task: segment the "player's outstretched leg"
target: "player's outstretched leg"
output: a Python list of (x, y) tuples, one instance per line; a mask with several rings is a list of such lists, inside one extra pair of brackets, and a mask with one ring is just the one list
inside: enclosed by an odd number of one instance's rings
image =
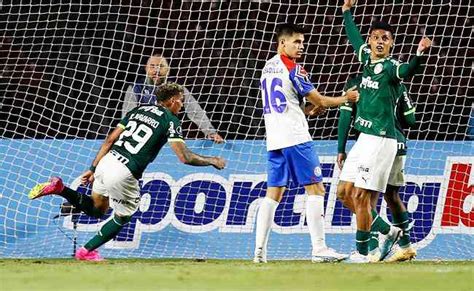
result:
[(32, 188), (28, 195), (29, 199), (35, 199), (39, 198), (43, 196), (57, 194), (61, 193), (64, 189), (64, 186), (61, 178), (57, 177), (52, 177), (48, 182), (44, 183), (37, 184), (36, 186)]
[(105, 223), (97, 234), (82, 247), (76, 252), (75, 257), (77, 260), (96, 261), (101, 261), (104, 259), (98, 254), (97, 248), (98, 248), (115, 237), (120, 231), (130, 220), (132, 216), (122, 216), (114, 215), (109, 221)]
[(106, 210), (102, 210), (94, 206), (94, 202), (90, 196), (83, 194), (64, 186), (62, 179), (59, 177), (52, 177), (49, 181), (45, 183), (41, 183), (37, 185), (29, 192), (28, 197), (33, 200), (44, 196), (51, 195), (57, 195), (61, 196), (69, 201), (73, 206), (82, 211), (86, 214), (90, 216), (95, 218), (99, 218), (103, 216)]

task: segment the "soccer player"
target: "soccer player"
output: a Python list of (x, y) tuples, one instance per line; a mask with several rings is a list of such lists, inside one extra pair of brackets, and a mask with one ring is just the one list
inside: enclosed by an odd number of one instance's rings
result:
[(158, 101), (157, 105), (145, 105), (134, 108), (120, 121), (118, 125), (106, 139), (100, 149), (89, 170), (82, 174), (81, 180), (82, 184), (93, 183), (91, 197), (80, 193), (64, 186), (62, 180), (58, 177), (54, 177), (48, 182), (36, 185), (29, 193), (29, 198), (34, 199), (47, 195), (57, 194), (68, 200), (71, 204), (91, 217), (100, 218), (105, 214), (110, 205), (114, 210), (114, 215), (100, 230), (95, 236), (76, 252), (75, 259), (82, 260), (98, 261), (103, 260), (96, 249), (116, 236), (138, 208), (140, 199), (139, 192), (139, 180), (148, 164), (152, 162), (167, 141), (181, 162), (195, 166), (211, 166), (222, 170), (225, 166), (225, 160), (219, 157), (208, 157), (195, 154), (187, 148), (182, 137), (179, 119), (175, 116), (183, 105), (183, 89), (180, 85), (173, 83), (167, 83), (157, 88), (155, 92)]
[(354, 0), (345, 0), (342, 8), (346, 32), (359, 60), (363, 65), (363, 73), (360, 85), (360, 99), (354, 126), (360, 133), (358, 140), (351, 150), (346, 160), (340, 176), (340, 180), (354, 183), (355, 191), (353, 202), (357, 220), (356, 246), (357, 250), (350, 255), (349, 262), (358, 263), (369, 263), (368, 252), (368, 245), (370, 238), (370, 228), (372, 223), (371, 206), (371, 197), (381, 192), (385, 192), (388, 179), (397, 151), (397, 145), (395, 131), (395, 120), (394, 116), (398, 85), (400, 80), (413, 76), (420, 62), (420, 55), (431, 46), (431, 40), (424, 38), (419, 43), (416, 55), (412, 57), (409, 63), (401, 64), (390, 57), (390, 50), (393, 45), (393, 29), (389, 24), (382, 22), (375, 22), (370, 29), (369, 41), (370, 49), (368, 48), (354, 22), (350, 10), (353, 5)]
[[(165, 57), (158, 53), (153, 53), (149, 58), (145, 66), (146, 76), (138, 81), (137, 83), (128, 87), (125, 97), (122, 112), (122, 117), (132, 109), (138, 105), (153, 104), (156, 102), (156, 97), (153, 93), (156, 87), (166, 82), (170, 69), (168, 62)], [(219, 135), (211, 123), (205, 112), (201, 107), (197, 101), (187, 89), (183, 86), (184, 92), (184, 106), (185, 112), (191, 121), (195, 123), (201, 131), (205, 134), (206, 138), (213, 140), (216, 143), (223, 143), (224, 139)]]
[[(406, 159), (406, 137), (403, 129), (415, 125), (415, 108), (411, 100), (408, 95), (406, 86), (400, 82), (399, 88), (395, 123), (397, 144), (398, 151), (390, 172), (387, 188), (384, 197), (392, 213), (394, 226), (398, 227), (404, 232), (398, 243), (401, 248), (388, 261), (397, 261), (410, 260), (416, 256), (416, 251), (411, 247), (409, 233), (409, 218), (405, 206), (400, 198), (399, 193), (400, 186), (403, 186), (405, 181), (404, 172), (404, 167)], [(398, 237), (398, 232), (391, 230), (391, 226), (387, 223), (377, 214), (376, 207), (378, 197), (374, 195), (371, 199), (372, 214), (371, 235), (368, 248), (370, 261), (377, 261), (382, 260), (386, 257), (394, 243), (394, 235)], [(346, 103), (340, 106), (340, 113), (338, 125), (338, 153), (337, 162), (339, 169), (342, 169), (346, 156), (346, 152), (345, 148), (351, 124), (356, 115), (357, 109), (356, 104)], [(342, 181), (338, 184), (337, 196), (343, 203), (348, 208), (354, 213), (352, 192), (354, 184), (350, 182)], [(347, 82), (345, 88), (358, 87), (362, 79), (362, 75), (358, 75)], [(378, 232), (386, 235), (382, 249), (382, 253), (379, 249)]]
[(261, 201), (256, 223), (256, 244), (254, 262), (259, 263), (266, 262), (267, 244), (276, 209), (291, 178), (295, 182), (304, 186), (307, 195), (306, 210), (306, 218), (312, 242), (312, 262), (331, 261), (338, 261), (347, 257), (327, 247), (325, 242), (324, 225), (324, 201), (325, 189), (322, 182), (322, 175), (320, 165), (302, 108), (306, 99), (318, 108), (337, 106), (347, 101), (358, 102), (358, 91), (349, 91), (345, 96), (335, 97), (327, 97), (320, 94), (310, 82), (308, 74), (301, 65), (296, 64), (296, 60), (302, 57), (304, 46), (304, 31), (302, 27), (288, 23), (277, 26), (276, 34), (278, 50), (276, 55), (267, 61), (261, 75), (261, 87), (267, 144), (268, 157), (267, 170), (268, 176), (266, 197)]

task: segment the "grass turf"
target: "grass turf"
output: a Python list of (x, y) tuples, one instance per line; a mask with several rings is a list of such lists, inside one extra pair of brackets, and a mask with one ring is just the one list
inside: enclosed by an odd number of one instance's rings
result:
[(5, 259), (0, 261), (0, 284), (3, 290), (161, 290), (165, 289), (174, 290), (235, 290), (239, 289), (252, 290), (424, 290), (473, 290), (474, 278), (474, 261), (448, 262), (410, 262), (395, 264), (377, 264), (357, 265), (340, 263), (336, 264), (313, 264), (307, 261), (279, 261), (256, 265), (248, 261), (218, 260), (199, 261), (187, 260), (174, 260), (112, 259), (105, 262), (92, 263), (63, 259), (25, 260)]

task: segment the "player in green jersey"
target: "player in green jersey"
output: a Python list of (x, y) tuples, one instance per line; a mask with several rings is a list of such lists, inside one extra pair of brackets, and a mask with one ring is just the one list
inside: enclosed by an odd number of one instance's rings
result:
[[(411, 247), (409, 233), (409, 218), (405, 206), (400, 198), (399, 193), (400, 186), (403, 186), (405, 181), (404, 174), (404, 168), (406, 157), (406, 137), (403, 129), (415, 125), (415, 108), (411, 100), (408, 95), (406, 86), (400, 82), (399, 89), (399, 97), (397, 102), (395, 119), (397, 144), (398, 151), (390, 173), (387, 189), (383, 195), (392, 214), (394, 226), (398, 227), (404, 232), (398, 243), (401, 248), (387, 261), (399, 261), (413, 259), (416, 255), (416, 251)], [(371, 197), (372, 211), (371, 237), (369, 243), (369, 257), (371, 261), (378, 261), (385, 258), (389, 251), (391, 242), (387, 238), (382, 245), (382, 253), (379, 249), (378, 234), (388, 235), (390, 231), (390, 225), (387, 223), (378, 215), (376, 210), (377, 196)], [(345, 149), (351, 123), (355, 118), (357, 110), (356, 104), (350, 103), (346, 103), (340, 106), (340, 114), (338, 124), (338, 153), (337, 162), (339, 169), (342, 169), (346, 156), (346, 151)], [(342, 181), (338, 184), (337, 196), (347, 208), (354, 212), (352, 192), (354, 184), (350, 182)], [(358, 87), (363, 75), (359, 75), (347, 81), (344, 91), (354, 86)]]
[[(375, 22), (370, 29), (369, 42), (370, 48), (366, 44), (353, 20), (350, 10), (355, 0), (345, 0), (342, 7), (346, 34), (364, 68), (359, 88), (360, 98), (354, 128), (360, 132), (360, 136), (348, 155), (340, 177), (341, 181), (354, 182), (355, 192), (353, 200), (357, 223), (356, 242), (357, 251), (351, 254), (348, 262), (361, 263), (369, 263), (368, 252), (368, 246), (372, 221), (370, 202), (373, 195), (378, 196), (378, 192), (385, 192), (391, 168), (395, 159), (397, 148), (394, 113), (397, 97), (398, 85), (400, 81), (414, 75), (420, 61), (419, 56), (431, 46), (431, 40), (424, 38), (419, 43), (416, 56), (412, 56), (409, 63), (402, 64), (390, 57), (390, 50), (393, 45), (393, 29), (389, 24), (382, 22)], [(393, 242), (397, 240), (400, 232), (391, 232), (388, 236)]]
[(219, 157), (208, 157), (195, 154), (187, 148), (182, 137), (180, 122), (176, 115), (183, 106), (183, 89), (180, 85), (173, 83), (167, 83), (157, 88), (156, 93), (158, 104), (139, 106), (130, 111), (106, 139), (100, 149), (89, 170), (82, 175), (81, 180), (82, 184), (93, 183), (91, 197), (64, 186), (60, 177), (54, 177), (48, 182), (36, 185), (29, 193), (29, 198), (34, 199), (47, 195), (57, 194), (68, 200), (71, 204), (91, 217), (101, 218), (111, 206), (115, 210), (112, 218), (102, 226), (97, 234), (74, 254), (77, 260), (99, 261), (103, 258), (97, 253), (97, 248), (115, 237), (138, 209), (140, 198), (139, 180), (149, 163), (153, 161), (165, 143), (169, 142), (170, 146), (182, 163), (195, 166), (211, 166), (222, 170), (225, 166), (225, 160)]

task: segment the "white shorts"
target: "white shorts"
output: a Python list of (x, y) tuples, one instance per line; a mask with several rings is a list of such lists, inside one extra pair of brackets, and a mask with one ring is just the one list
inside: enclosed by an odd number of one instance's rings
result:
[(405, 184), (405, 176), (404, 171), (406, 159), (405, 155), (401, 156), (396, 156), (391, 169), (388, 181), (388, 184), (394, 186), (404, 186)]
[(361, 133), (357, 141), (349, 153), (342, 169), (340, 176), (340, 180), (354, 183), (355, 187), (381, 192), (385, 192), (389, 176), (397, 151), (397, 141), (393, 139)]
[(112, 154), (107, 153), (100, 161), (94, 174), (94, 181), (92, 191), (95, 193), (109, 198), (109, 204), (114, 210), (116, 215), (121, 216), (132, 216), (137, 210), (139, 205), (140, 197), (139, 184), (137, 179), (135, 178), (127, 167), (116, 159)]

